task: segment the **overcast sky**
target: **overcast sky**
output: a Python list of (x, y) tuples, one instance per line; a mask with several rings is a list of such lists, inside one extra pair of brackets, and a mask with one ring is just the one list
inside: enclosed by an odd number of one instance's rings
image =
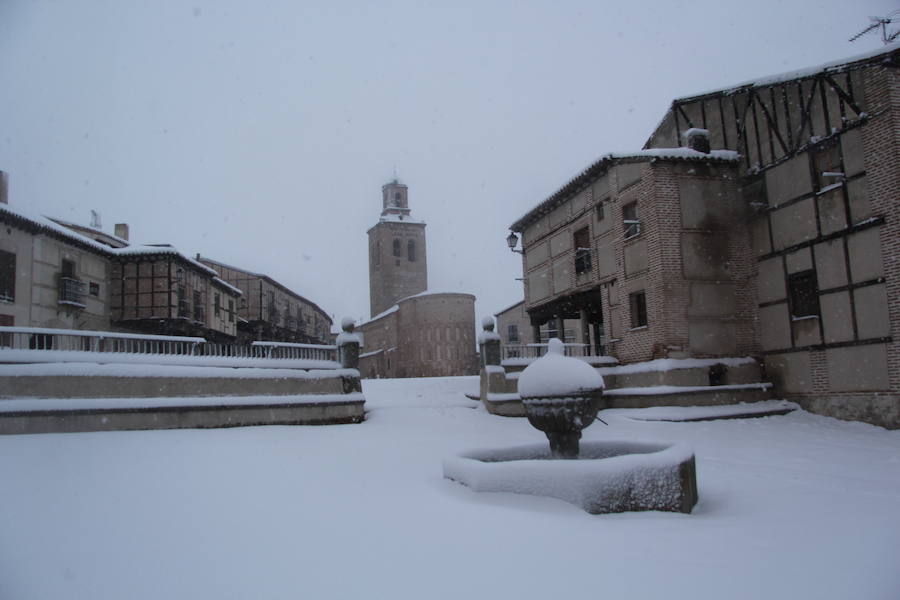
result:
[(396, 173), (408, 187), (413, 217), (427, 221), (429, 289), (475, 293), (479, 320), (522, 298), (520, 257), (506, 249), (507, 226), (604, 153), (640, 149), (674, 98), (724, 87), (753, 78), (814, 65), (880, 48), (879, 34), (848, 42), (869, 20), (900, 8), (897, 1), (854, 0), (629, 2), (369, 2), (80, 0), (69, 2), (0, 0), (0, 169), (10, 173), (10, 204), (88, 225), (91, 209), (100, 212), (106, 232), (117, 222), (129, 223), (133, 243), (171, 243), (190, 256), (197, 253), (272, 276), (337, 317), (368, 318), (367, 229), (379, 219), (382, 185)]

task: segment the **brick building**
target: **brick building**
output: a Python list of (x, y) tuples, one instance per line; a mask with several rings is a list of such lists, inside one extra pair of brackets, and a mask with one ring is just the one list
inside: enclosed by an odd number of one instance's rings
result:
[(322, 308), (267, 275), (256, 273), (198, 255), (197, 261), (216, 271), (223, 280), (240, 290), (243, 294), (236, 311), (238, 318), (238, 343), (247, 343), (251, 341), (276, 341), (294, 343), (329, 344), (333, 342), (331, 331), (333, 320)]
[(580, 317), (585, 341), (607, 335), (607, 352), (627, 363), (662, 357), (711, 357), (750, 355), (760, 357), (779, 396), (791, 398), (813, 411), (900, 428), (900, 157), (896, 148), (900, 137), (900, 51), (896, 47), (824, 66), (674, 101), (642, 151), (603, 157), (510, 226), (522, 236), (526, 310), (533, 328), (564, 318)]
[(425, 223), (411, 218), (407, 186), (395, 179), (382, 187), (382, 212), (377, 224), (368, 230), (369, 250), (370, 305), (372, 318), (358, 327), (364, 340), (359, 368), (363, 377), (416, 377), (461, 375), (474, 373), (476, 368), (474, 295), (464, 293), (427, 291), (427, 277)]

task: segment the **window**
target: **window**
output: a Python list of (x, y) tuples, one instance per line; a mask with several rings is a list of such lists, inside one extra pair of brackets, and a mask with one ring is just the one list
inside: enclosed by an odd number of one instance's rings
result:
[(381, 265), (381, 259), (382, 249), (381, 240), (376, 240), (375, 246), (374, 257), (374, 263), (377, 267)]
[(792, 317), (797, 318), (816, 316), (820, 315), (818, 299), (818, 293), (816, 281), (816, 275), (814, 270), (808, 270), (790, 275), (788, 280), (790, 308)]
[(393, 256), (396, 257), (400, 257), (401, 255), (401, 243), (399, 239), (394, 239), (393, 242)]
[(646, 297), (644, 291), (629, 294), (629, 301), (631, 321), (631, 328), (644, 327), (648, 325), (648, 321), (646, 305)]
[(199, 321), (205, 321), (205, 313), (202, 301), (202, 297), (201, 292), (194, 290), (193, 293), (193, 310), (194, 320)]
[(12, 253), (4, 251), (0, 251), (0, 302), (13, 302), (15, 299), (15, 293), (16, 255)]
[(235, 321), (234, 310), (234, 300), (230, 299), (228, 301), (228, 321), (233, 323)]
[(512, 324), (507, 326), (507, 339), (509, 343), (519, 343), (519, 337), (518, 328), (516, 324)]
[(416, 245), (414, 240), (409, 240), (407, 246), (408, 259), (411, 263), (416, 261)]
[(637, 202), (632, 202), (622, 206), (622, 214), (624, 230), (624, 239), (628, 239), (639, 235), (641, 231), (640, 225), (640, 221), (638, 217), (637, 206)]
[(575, 263), (575, 271), (577, 275), (591, 270), (591, 245), (589, 229), (588, 226), (578, 230), (574, 233)]
[(97, 297), (99, 297), (99, 285), (98, 283), (90, 282), (89, 285), (89, 291), (90, 295)]
[(399, 203), (401, 199), (401, 193), (399, 192), (395, 192), (394, 195), (395, 204), (396, 203), (400, 204)]
[(62, 304), (79, 307), (84, 307), (82, 300), (85, 294), (85, 284), (75, 278), (76, 265), (72, 260), (63, 259), (62, 262), (59, 284), (59, 302)]
[(214, 313), (216, 317), (220, 317), (221, 307), (221, 297), (219, 293), (214, 293)]
[(188, 305), (186, 299), (186, 294), (185, 289), (183, 285), (179, 285), (176, 291), (177, 295), (178, 311), (178, 317), (188, 317)]
[(595, 208), (595, 212), (596, 218), (599, 222), (605, 218), (605, 204), (610, 199), (606, 198), (596, 204)]

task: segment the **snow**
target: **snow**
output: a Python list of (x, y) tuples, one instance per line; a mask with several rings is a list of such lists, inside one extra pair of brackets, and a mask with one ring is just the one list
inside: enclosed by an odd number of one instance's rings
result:
[(666, 395), (684, 393), (725, 391), (734, 390), (757, 389), (764, 390), (772, 387), (772, 383), (751, 383), (749, 384), (739, 384), (712, 386), (669, 386), (665, 385), (657, 386), (645, 386), (639, 387), (611, 389), (606, 391), (604, 395), (622, 396), (637, 395), (641, 396), (646, 395)]
[(714, 159), (726, 161), (737, 161), (741, 158), (739, 152), (731, 150), (712, 150), (708, 153), (704, 153), (687, 147), (680, 147), (676, 148), (658, 148), (646, 149), (634, 152), (622, 153), (611, 153), (607, 156), (612, 159), (633, 158), (643, 158), (648, 157), (674, 159)]
[[(183, 363), (165, 364), (147, 364), (148, 355), (129, 355), (137, 360), (132, 364), (124, 363), (99, 364), (94, 362), (84, 363), (73, 362), (29, 364), (0, 364), (0, 376), (46, 377), (51, 376), (116, 377), (182, 377), (244, 379), (273, 378), (316, 379), (358, 375), (356, 369), (344, 369), (336, 368), (341, 364), (333, 361), (263, 359), (256, 361), (252, 359), (236, 359), (244, 363), (281, 364), (285, 366), (272, 368), (256, 367), (239, 368), (211, 366), (196, 366)], [(185, 359), (190, 358), (203, 359), (208, 357), (151, 356), (150, 359)], [(310, 370), (303, 370), (301, 365), (310, 364)], [(112, 355), (118, 358), (123, 355)]]
[(418, 220), (412, 218), (407, 215), (402, 215), (394, 213), (390, 213), (381, 215), (379, 222), (407, 223), (414, 224), (420, 224), (424, 225), (426, 223), (424, 221)]
[(0, 595), (6, 598), (124, 599), (320, 598), (325, 599), (395, 598), (543, 600), (556, 597), (651, 599), (689, 596), (697, 600), (896, 598), (900, 583), (896, 554), (900, 531), (900, 432), (798, 412), (779, 417), (683, 423), (634, 421), (625, 409), (600, 413), (609, 426), (586, 429), (582, 442), (625, 440), (688, 444), (696, 453), (699, 501), (691, 515), (650, 512), (592, 516), (558, 499), (506, 493), (478, 493), (442, 477), (442, 461), (478, 449), (543, 443), (545, 438), (523, 419), (492, 416), (462, 394), (477, 391), (478, 377), (363, 381), (368, 420), (353, 425), (0, 436), (0, 478), (4, 483), (0, 528)]
[[(765, 413), (784, 410), (796, 410), (800, 408), (796, 403), (780, 400), (770, 400), (758, 402), (711, 406), (665, 406), (619, 411), (628, 418), (646, 421), (688, 421), (705, 419), (726, 418), (741, 415), (748, 415)], [(605, 416), (617, 411), (617, 408), (604, 413)]]
[(243, 291), (227, 282), (219, 277), (213, 277), (212, 280), (214, 283), (238, 296), (243, 296)]
[(490, 331), (482, 330), (477, 337), (477, 343), (480, 345), (485, 343), (489, 341), (501, 341), (501, 337), (495, 331)]
[(107, 338), (127, 339), (157, 341), (165, 341), (195, 343), (202, 343), (206, 342), (205, 338), (199, 337), (155, 335), (150, 335), (90, 330), (82, 330), (51, 328), (29, 327), (0, 327), (0, 332), (32, 334), (69, 335), (73, 336)]
[(840, 72), (843, 68), (852, 63), (873, 58), (883, 54), (888, 54), (900, 48), (900, 43), (891, 43), (875, 50), (806, 68), (776, 74), (745, 82), (722, 89), (708, 91), (676, 99), (676, 102), (683, 102), (709, 95), (722, 93), (727, 94), (733, 94), (749, 87), (761, 87), (813, 76), (820, 73), (831, 73)]
[(751, 357), (734, 357), (730, 358), (700, 359), (695, 358), (683, 359), (661, 359), (612, 367), (605, 367), (598, 369), (601, 375), (630, 374), (636, 373), (665, 371), (701, 367), (708, 367), (719, 364), (736, 367), (757, 362)]
[(363, 326), (394, 313), (399, 310), (399, 305), (395, 304), (389, 308), (375, 316), (360, 325)]
[(45, 363), (49, 365), (75, 363), (97, 363), (101, 360), (103, 364), (164, 365), (179, 367), (253, 368), (272, 369), (336, 369), (340, 363), (336, 361), (312, 359), (284, 359), (212, 356), (201, 356), (111, 352), (106, 353), (71, 351), (41, 350), (27, 350), (0, 348), (0, 363)]
[(592, 391), (604, 388), (603, 378), (596, 370), (582, 360), (564, 356), (564, 343), (557, 338), (551, 338), (548, 343), (548, 349), (545, 355), (531, 363), (520, 375), (518, 381), (518, 393), (525, 398), (532, 398), (546, 396), (559, 396)]
[(329, 404), (365, 401), (362, 393), (349, 394), (326, 394), (267, 396), (221, 396), (178, 398), (167, 397), (149, 398), (21, 398), (0, 400), (0, 412), (72, 410), (127, 409), (141, 409), (162, 407), (227, 406), (246, 406), (276, 404), (280, 405), (291, 404)]
[(342, 331), (341, 333), (337, 335), (335, 342), (337, 346), (341, 346), (348, 343), (355, 343), (361, 346), (363, 345), (363, 339), (361, 334), (359, 333)]
[(579, 460), (552, 460), (548, 444), (534, 444), (518, 447), (475, 451), (444, 460), (444, 476), (480, 492), (507, 492), (558, 498), (590, 512), (618, 512), (629, 504), (656, 507), (680, 504), (679, 465), (691, 459), (694, 454), (686, 443), (672, 445), (626, 441), (605, 441), (581, 444)]
[[(841, 182), (837, 182), (824, 187), (819, 190), (815, 195), (822, 195), (827, 193), (833, 190), (841, 188), (844, 184)], [(825, 173), (822, 174), (825, 175)]]

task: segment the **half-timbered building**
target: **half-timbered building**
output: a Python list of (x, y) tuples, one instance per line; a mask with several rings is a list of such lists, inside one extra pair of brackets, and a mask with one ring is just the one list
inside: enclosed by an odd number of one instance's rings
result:
[(628, 363), (662, 357), (709, 357), (750, 354), (760, 357), (778, 395), (795, 399), (810, 410), (900, 428), (900, 155), (900, 50), (893, 48), (813, 68), (675, 100), (643, 149), (632, 154), (604, 156), (510, 226), (523, 238), (526, 312), (535, 328), (554, 319), (582, 317), (585, 341), (605, 335), (607, 352)]

